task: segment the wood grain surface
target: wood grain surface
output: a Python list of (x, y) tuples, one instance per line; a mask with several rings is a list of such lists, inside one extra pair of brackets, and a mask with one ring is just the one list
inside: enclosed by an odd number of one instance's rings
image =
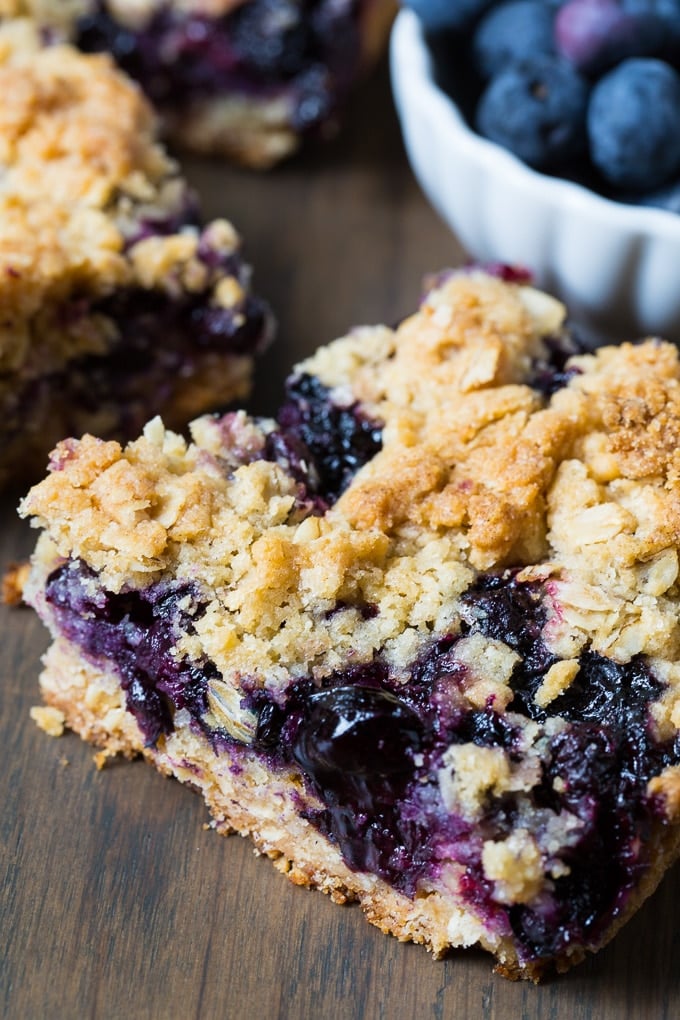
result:
[[(357, 908), (335, 906), (321, 894), (293, 887), (239, 837), (225, 839), (204, 828), (208, 815), (199, 798), (141, 763), (121, 763), (96, 771), (92, 749), (70, 734), (56, 740), (39, 731), (29, 717), (29, 707), (38, 702), (37, 677), (48, 637), (30, 610), (2, 608), (0, 612), (1, 839), (0, 846), (0, 1015), (8, 1020), (174, 1020), (244, 1018), (256, 1020), (355, 1020), (442, 1018), (449, 1020), (660, 1020), (680, 1017), (680, 925), (680, 873), (676, 870), (611, 946), (571, 974), (538, 987), (510, 983), (492, 974), (488, 957), (472, 950), (435, 963), (422, 948), (399, 943), (368, 925)], [(206, 162), (185, 162), (188, 175), (203, 193), (206, 213), (229, 215), (243, 233), (258, 288), (274, 305), (280, 324), (279, 340), (263, 361), (251, 406), (258, 413), (272, 412), (280, 398), (282, 379), (292, 363), (357, 323), (397, 320), (416, 306), (422, 274), (463, 261), (464, 254), (420, 194), (405, 160), (384, 67), (355, 100), (345, 132), (323, 151), (310, 152), (267, 176), (255, 176)], [(28, 555), (35, 536), (14, 514), (19, 492), (4, 496), (1, 514), (0, 565)]]

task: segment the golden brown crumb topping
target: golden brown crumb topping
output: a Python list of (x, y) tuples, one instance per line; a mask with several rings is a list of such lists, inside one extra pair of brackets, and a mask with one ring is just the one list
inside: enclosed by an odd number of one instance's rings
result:
[[(533, 290), (475, 274), (456, 276), (426, 299), (420, 311), (396, 329), (362, 329), (324, 348), (302, 365), (345, 401), (360, 400), (366, 412), (384, 422), (382, 450), (360, 470), (337, 504), (322, 517), (300, 517), (294, 481), (275, 463), (257, 459), (230, 471), (220, 423), (206, 417), (193, 423), (191, 445), (154, 422), (126, 449), (88, 437), (58, 448), (52, 474), (31, 491), (22, 508), (48, 530), (39, 557), (78, 555), (99, 572), (106, 586), (144, 585), (164, 576), (199, 578), (213, 596), (184, 650), (211, 658), (223, 674), (255, 670), (274, 686), (302, 673), (327, 673), (347, 659), (367, 661), (381, 648), (397, 674), (427, 636), (457, 625), (456, 601), (478, 571), (525, 564), (524, 577), (541, 577), (559, 608), (543, 634), (555, 655), (567, 662), (547, 673), (536, 700), (546, 706), (570, 685), (579, 670), (574, 662), (585, 646), (623, 663), (639, 652), (647, 653), (670, 688), (654, 709), (660, 727), (678, 727), (677, 687), (680, 646), (676, 587), (680, 533), (676, 437), (680, 419), (680, 369), (676, 348), (656, 341), (608, 348), (573, 359), (571, 382), (547, 400), (524, 382), (545, 335), (560, 330), (563, 306)], [(497, 642), (474, 635), (460, 643), (477, 684), (466, 693), (474, 704), (507, 704), (514, 654)], [(376, 606), (366, 619), (351, 606)]]

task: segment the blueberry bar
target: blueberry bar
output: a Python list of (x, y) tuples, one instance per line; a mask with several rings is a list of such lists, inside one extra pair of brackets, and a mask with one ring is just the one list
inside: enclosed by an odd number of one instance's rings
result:
[(305, 137), (332, 133), (350, 88), (381, 51), (394, 11), (394, 0), (67, 0), (4, 0), (5, 15), (29, 13), (50, 33), (65, 36), (86, 52), (109, 51), (124, 70), (137, 80), (162, 116), (168, 132), (176, 142), (195, 151), (222, 154), (251, 167), (266, 168), (293, 152)]
[(267, 306), (249, 290), (250, 270), (241, 258), (239, 238), (230, 223), (221, 219), (202, 225), (195, 197), (157, 140), (154, 116), (137, 88), (103, 56), (85, 56), (66, 44), (43, 48), (36, 30), (28, 21), (18, 20), (0, 26), (0, 91), (5, 98), (0, 108), (0, 354), (0, 446), (0, 485), (27, 472), (42, 476), (50, 449), (65, 436), (91, 431), (104, 436), (135, 438), (146, 421), (159, 411), (178, 428), (194, 416), (246, 395), (255, 354), (268, 342), (272, 327)]
[(478, 945), (495, 955), (497, 969), (507, 977), (537, 979), (552, 970), (564, 971), (606, 943), (655, 887), (680, 850), (680, 706), (678, 548), (680, 537), (680, 366), (676, 347), (656, 340), (587, 352), (564, 324), (564, 306), (517, 277), (474, 270), (441, 275), (416, 313), (397, 328), (360, 328), (296, 366), (276, 419), (255, 419), (241, 412), (195, 419), (189, 444), (154, 418), (127, 448), (88, 436), (56, 447), (48, 476), (30, 491), (20, 510), (42, 529), (25, 595), (53, 634), (41, 682), (51, 726), (64, 722), (109, 755), (142, 755), (164, 772), (202, 792), (219, 831), (246, 834), (293, 882), (319, 887), (336, 901), (359, 900), (370, 921), (403, 940), (425, 943), (437, 957), (450, 948)]

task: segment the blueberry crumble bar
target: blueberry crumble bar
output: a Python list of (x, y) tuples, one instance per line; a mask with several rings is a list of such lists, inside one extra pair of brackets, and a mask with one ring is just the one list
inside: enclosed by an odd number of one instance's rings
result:
[(32, 15), (48, 34), (67, 38), (87, 52), (109, 51), (124, 70), (137, 80), (163, 117), (170, 136), (181, 145), (201, 152), (222, 154), (251, 167), (267, 168), (297, 149), (303, 137), (334, 132), (340, 110), (353, 84), (381, 52), (394, 11), (394, 0), (65, 0), (0, 0), (0, 16)]
[(424, 943), (436, 954), (477, 943), (494, 954), (501, 974), (537, 980), (550, 969), (565, 970), (605, 944), (655, 887), (680, 850), (680, 706), (678, 546), (680, 542), (680, 367), (677, 348), (656, 340), (585, 352), (564, 326), (564, 306), (523, 282), (474, 271), (442, 275), (417, 312), (397, 328), (362, 328), (320, 350), (294, 370), (277, 419), (254, 419), (240, 412), (194, 420), (190, 444), (154, 419), (127, 448), (89, 436), (57, 445), (48, 476), (28, 493), (20, 512), (42, 528), (25, 594), (54, 635), (41, 681), (45, 701), (62, 721), (109, 754), (137, 755), (202, 792), (219, 831), (246, 834), (293, 882), (319, 887), (337, 901), (359, 900), (370, 921), (401, 939)]
[(239, 237), (226, 219), (201, 225), (197, 201), (157, 140), (153, 115), (137, 86), (125, 79), (106, 56), (85, 56), (66, 44), (43, 48), (33, 24), (21, 19), (0, 25), (0, 94), (11, 99), (0, 104), (0, 397), (1, 425), (0, 484), (29, 471), (42, 476), (50, 449), (65, 436), (91, 431), (101, 435), (134, 438), (147, 420), (159, 411), (177, 427), (199, 414), (247, 394), (254, 357), (271, 336), (271, 317), (264, 303), (250, 292), (248, 267), (241, 258)]

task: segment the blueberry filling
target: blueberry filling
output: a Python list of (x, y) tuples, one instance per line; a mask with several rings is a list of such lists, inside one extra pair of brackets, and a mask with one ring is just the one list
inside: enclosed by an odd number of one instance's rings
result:
[[(332, 790), (341, 775), (346, 782), (356, 784), (356, 796), (360, 803), (368, 782), (388, 780), (391, 797), (397, 778), (413, 771), (413, 755), (420, 747), (421, 723), (414, 711), (390, 692), (379, 688), (352, 686), (340, 686), (310, 694), (307, 700), (305, 724), (298, 732), (294, 747), (294, 758), (320, 788)], [(369, 794), (369, 806), (374, 796)]]
[(546, 718), (544, 713), (533, 700), (546, 672), (556, 660), (543, 643), (541, 635), (547, 619), (547, 613), (541, 584), (535, 583), (519, 583), (513, 570), (498, 574), (481, 575), (461, 598), (463, 604), (461, 629), (463, 634), (480, 633), (486, 637), (503, 642), (520, 655), (510, 680), (514, 695), (510, 709), (532, 718)]
[(542, 642), (541, 635), (547, 619), (547, 612), (540, 583), (519, 582), (515, 572), (508, 570), (497, 574), (492, 573), (480, 575), (462, 596), (463, 610), (463, 619), (461, 627), (463, 634), (478, 632), (489, 638), (503, 642), (522, 656), (522, 670), (529, 676), (541, 677), (554, 660)]
[(286, 400), (279, 412), (277, 420), (279, 428), (268, 435), (265, 447), (265, 457), (282, 465), (305, 490), (307, 497), (317, 501), (321, 510), (333, 504), (349, 485), (358, 470), (378, 453), (382, 445), (382, 424), (368, 417), (356, 403), (341, 407), (331, 399), (331, 391), (315, 377), (307, 374), (300, 374), (289, 380), (286, 389)]
[[(215, 350), (236, 355), (257, 353), (267, 330), (267, 307), (259, 298), (248, 294), (239, 305), (230, 308), (209, 304), (205, 293), (197, 294), (185, 293), (170, 300), (164, 293), (138, 288), (120, 290), (91, 304), (88, 313), (107, 316), (118, 325), (121, 335), (120, 343), (126, 347), (125, 356), (149, 364), (159, 356), (159, 347), (169, 362), (168, 369), (178, 368), (183, 357), (190, 357), (190, 351)], [(113, 361), (120, 360), (122, 352), (118, 349)], [(96, 364), (96, 359), (91, 359), (91, 365)]]
[(349, 609), (355, 609), (359, 614), (363, 621), (373, 619), (379, 615), (379, 607), (374, 603), (359, 602), (351, 603), (344, 600), (339, 600), (332, 608), (326, 612), (326, 618), (330, 619), (337, 614)]
[(533, 361), (528, 384), (548, 398), (559, 389), (568, 385), (572, 378), (580, 374), (580, 369), (567, 365), (568, 359), (575, 355), (582, 354), (586, 351), (585, 345), (573, 332), (563, 334), (559, 336), (545, 338), (546, 355)]
[[(65, 331), (79, 330), (88, 319), (103, 317), (114, 324), (118, 335), (105, 353), (87, 355), (70, 360), (66, 367), (26, 381), (6, 402), (3, 435), (6, 443), (24, 434), (26, 418), (38, 420), (47, 417), (56, 392), (60, 395), (61, 434), (77, 435), (89, 426), (87, 416), (95, 416), (98, 432), (104, 439), (113, 433), (120, 439), (134, 439), (152, 415), (162, 412), (172, 422), (172, 399), (179, 382), (192, 379), (207, 353), (236, 356), (257, 354), (268, 342), (270, 334), (270, 313), (264, 301), (248, 293), (238, 307), (228, 308), (210, 304), (206, 292), (185, 292), (171, 297), (160, 291), (129, 287), (97, 300), (74, 298), (59, 309), (60, 327)], [(214, 252), (214, 260), (235, 262), (237, 256)]]
[(179, 97), (186, 106), (197, 99), (234, 91), (254, 95), (274, 95), (284, 88), (294, 100), (293, 123), (298, 131), (313, 130), (334, 112), (356, 74), (360, 52), (358, 28), (361, 0), (302, 0), (254, 0), (219, 18), (179, 12), (161, 4), (149, 23), (137, 31), (123, 26), (109, 14), (102, 0), (93, 12), (78, 19), (76, 43), (85, 52), (110, 51), (119, 65), (137, 81), (157, 106), (175, 108)]
[[(547, 956), (575, 942), (596, 940), (610, 918), (615, 918), (625, 906), (627, 896), (646, 869), (648, 862), (638, 846), (639, 838), (648, 834), (655, 810), (645, 793), (648, 778), (668, 765), (680, 761), (680, 742), (655, 744), (646, 727), (638, 722), (631, 731), (601, 721), (574, 724), (552, 741), (539, 793), (553, 803), (554, 810), (565, 809), (578, 817), (582, 824), (579, 843), (563, 855), (570, 872), (555, 879), (550, 901), (535, 908), (530, 905), (514, 905), (509, 912), (513, 930), (530, 956)], [(554, 792), (554, 780), (568, 778), (566, 788), (557, 798)], [(626, 682), (623, 670), (619, 681)]]
[(65, 636), (79, 645), (85, 655), (96, 663), (105, 659), (115, 663), (125, 695), (127, 709), (135, 718), (142, 732), (147, 746), (154, 746), (161, 736), (173, 731), (173, 709), (187, 709), (196, 723), (200, 723), (208, 708), (207, 695), (208, 680), (218, 675), (213, 664), (178, 660), (171, 653), (180, 632), (190, 630), (192, 621), (203, 609), (191, 585), (156, 585), (142, 591), (131, 591), (114, 594), (96, 586), (96, 576), (82, 564), (75, 562), (58, 567), (49, 577), (46, 588), (46, 597)]
[(285, 706), (278, 706), (259, 691), (248, 700), (258, 711), (258, 724), (253, 747), (274, 762), (297, 764), (324, 805), (321, 810), (304, 812), (309, 821), (338, 846), (349, 867), (378, 874), (409, 895), (415, 894), (418, 880), (432, 861), (433, 853), (427, 828), (428, 812), (416, 807), (421, 792), (414, 789), (415, 759), (427, 730), (416, 712), (392, 692), (376, 683), (387, 675), (384, 667), (377, 663), (331, 679), (332, 686), (318, 691), (310, 680), (299, 681), (288, 693)]
[[(648, 866), (644, 839), (663, 815), (647, 791), (648, 779), (680, 761), (680, 739), (661, 741), (655, 736), (647, 708), (664, 690), (643, 655), (621, 665), (588, 650), (580, 656), (580, 671), (570, 687), (550, 705), (550, 717), (561, 721), (558, 727), (546, 727), (547, 713), (534, 702), (536, 688), (554, 661), (540, 638), (547, 614), (542, 584), (520, 582), (515, 571), (480, 576), (464, 597), (462, 628), (435, 641), (412, 666), (409, 684), (398, 683), (379, 654), (372, 663), (333, 673), (320, 684), (303, 676), (276, 700), (263, 687), (244, 684), (243, 706), (258, 719), (250, 748), (274, 767), (296, 765), (322, 806), (305, 808), (306, 818), (336, 845), (351, 868), (376, 874), (407, 895), (414, 896), (452, 860), (462, 869), (459, 891), (500, 935), (514, 934), (524, 960), (538, 960), (563, 953), (573, 945), (592, 944), (625, 906), (628, 895)], [(219, 676), (213, 663), (181, 661), (170, 653), (180, 633), (189, 631), (202, 605), (192, 585), (161, 585), (116, 595), (101, 589), (94, 574), (76, 562), (59, 567), (48, 580), (47, 595), (61, 630), (93, 660), (109, 659), (119, 671), (128, 709), (136, 717), (149, 745), (172, 730), (173, 709), (187, 708), (194, 725), (212, 739), (215, 750), (238, 743), (224, 731), (211, 732), (206, 720), (209, 682)], [(540, 733), (538, 780), (528, 788), (487, 794), (475, 819), (445, 808), (437, 775), (447, 766), (446, 750), (461, 744), (502, 750), (515, 765), (524, 761), (528, 716)], [(482, 865), (484, 841), (506, 839), (529, 821), (537, 836), (567, 814), (573, 820), (572, 835), (559, 845), (560, 867), (546, 883), (537, 901), (500, 903)], [(507, 713), (473, 706), (464, 696), (468, 668), (456, 656), (457, 643), (477, 633), (502, 641), (521, 655), (510, 680), (515, 695)]]

